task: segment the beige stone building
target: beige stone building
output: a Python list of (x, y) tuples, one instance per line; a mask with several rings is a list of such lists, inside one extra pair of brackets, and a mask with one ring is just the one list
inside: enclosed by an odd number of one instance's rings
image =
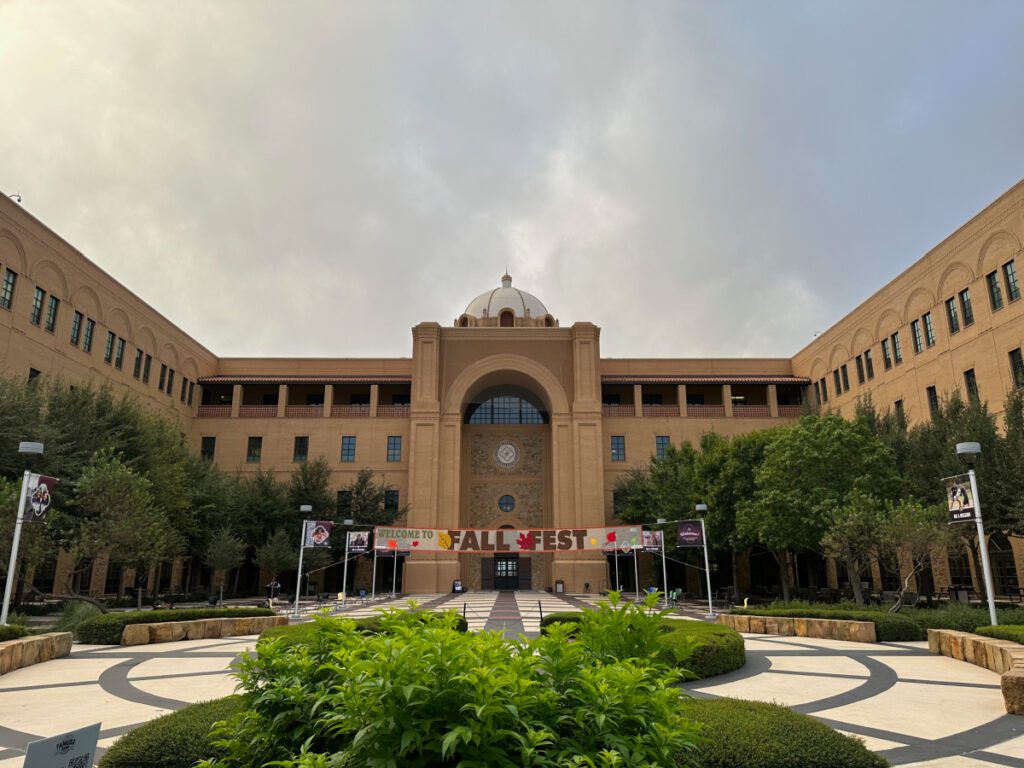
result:
[[(1014, 187), (791, 359), (611, 359), (600, 356), (600, 328), (583, 321), (564, 326), (537, 297), (514, 286), (509, 275), (478, 297), (449, 326), (427, 321), (413, 327), (409, 358), (221, 358), (188, 336), (7, 197), (0, 197), (0, 374), (10, 377), (59, 376), (71, 382), (107, 383), (178, 419), (195, 450), (228, 470), (290, 473), (298, 462), (321, 455), (329, 461), (339, 490), (364, 466), (382, 475), (392, 491), (390, 503), (409, 509), (407, 523), (417, 527), (596, 527), (612, 521), (612, 490), (620, 474), (664, 450), (712, 431), (732, 435), (788, 422), (819, 402), (850, 415), (857, 396), (871, 393), (878, 406), (901, 408), (910, 421), (929, 417), (929, 399), (955, 389), (976, 391), (998, 411), (1007, 388), (1024, 384), (1020, 290), (1015, 265), (1024, 238), (1023, 183)], [(447, 591), (456, 577), (474, 588), (552, 588), (558, 580), (571, 592), (607, 588), (613, 571), (604, 554), (592, 552), (494, 556), (417, 553), (403, 559), (403, 589), (416, 592)], [(750, 589), (778, 575), (753, 551), (734, 570), (726, 558), (718, 582)], [(112, 591), (105, 564), (96, 563), (87, 587), (94, 592)], [(807, 565), (806, 583), (835, 581), (822, 566)], [(181, 586), (180, 567), (169, 571), (170, 589)], [(677, 576), (697, 590), (695, 573)], [(654, 584), (655, 574), (647, 568), (640, 581)]]

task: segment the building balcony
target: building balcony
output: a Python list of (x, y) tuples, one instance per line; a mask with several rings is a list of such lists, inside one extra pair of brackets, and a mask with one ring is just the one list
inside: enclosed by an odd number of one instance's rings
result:
[(395, 405), (377, 405), (377, 417), (409, 418), (410, 413), (410, 405), (406, 404), (399, 404)]
[(239, 407), (239, 417), (246, 418), (272, 418), (276, 417), (278, 408), (276, 405), (243, 405)]
[(285, 407), (285, 417), (290, 418), (298, 418), (323, 417), (323, 405), (290, 405)]
[(733, 416), (739, 418), (766, 418), (770, 417), (770, 407), (766, 405), (733, 404)]
[(198, 416), (206, 418), (227, 418), (231, 416), (231, 405), (200, 405), (198, 408)]
[(370, 412), (370, 408), (368, 404), (362, 405), (333, 405), (331, 409), (331, 417), (358, 418), (369, 417)]
[(633, 417), (635, 414), (635, 409), (633, 405), (602, 404), (602, 415), (606, 417)]
[(778, 413), (779, 417), (790, 418), (799, 418), (803, 412), (803, 405), (778, 405)]
[(680, 417), (680, 410), (678, 405), (644, 404), (642, 407), (642, 414), (646, 417)]
[(725, 405), (701, 405), (687, 404), (687, 417), (701, 417), (706, 418), (725, 417)]

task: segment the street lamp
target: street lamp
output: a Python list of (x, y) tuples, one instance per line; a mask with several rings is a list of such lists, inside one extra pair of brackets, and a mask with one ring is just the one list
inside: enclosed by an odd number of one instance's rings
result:
[[(296, 585), (296, 594), (295, 594), (293, 615), (296, 620), (300, 617), (299, 609), (300, 604), (303, 558), (306, 539), (306, 534), (309, 521), (304, 518), (302, 522), (300, 538), (300, 552)], [(299, 511), (304, 515), (312, 513), (313, 509), (311, 505), (305, 504), (299, 506)]]
[(709, 609), (708, 617), (714, 617), (714, 613), (712, 597), (708, 548), (708, 542), (706, 533), (705, 518), (708, 508), (707, 504), (699, 503), (695, 508), (701, 523), (701, 529), (705, 563), (705, 569)]
[(2, 609), (0, 609), (0, 625), (7, 624), (11, 597), (13, 585), (16, 579), (16, 566), (21, 532), (23, 524), (29, 481), (31, 473), (28, 464), (33, 456), (42, 456), (44, 448), (43, 443), (35, 442), (20, 442), (18, 452), (25, 456), (26, 468), (24, 472), (12, 542), (11, 553), (7, 572)]
[(980, 500), (974, 467), (974, 463), (981, 452), (981, 445), (977, 442), (964, 442), (956, 444), (956, 452), (968, 465), (968, 471), (974, 503), (974, 514), (977, 531), (991, 625), (998, 623), (994, 599), (994, 587), (987, 544), (985, 537)]

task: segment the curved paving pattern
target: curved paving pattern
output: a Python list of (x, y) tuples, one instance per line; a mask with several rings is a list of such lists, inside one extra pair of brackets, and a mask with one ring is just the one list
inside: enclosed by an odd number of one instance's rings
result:
[[(997, 674), (964, 663), (933, 655), (920, 643), (866, 645), (834, 641), (747, 635), (748, 663), (734, 673), (684, 686), (696, 696), (728, 696), (778, 702), (856, 736), (897, 765), (918, 768), (979, 768), (983, 766), (1024, 766), (1024, 718), (1004, 715)], [(27, 742), (102, 720), (101, 747), (109, 747), (119, 736), (147, 720), (193, 702), (228, 695), (234, 688), (230, 667), (239, 654), (254, 647), (255, 636), (127, 648), (76, 645), (71, 656), (13, 672), (0, 679), (0, 768), (21, 768)], [(541, 613), (586, 608), (596, 600), (593, 596), (552, 595), (544, 593), (470, 593), (466, 595), (419, 596), (420, 605), (465, 609), (476, 627), (501, 624), (497, 629), (535, 631)], [(346, 613), (364, 616), (383, 606), (350, 606)], [(701, 611), (681, 611), (680, 619), (696, 617)]]

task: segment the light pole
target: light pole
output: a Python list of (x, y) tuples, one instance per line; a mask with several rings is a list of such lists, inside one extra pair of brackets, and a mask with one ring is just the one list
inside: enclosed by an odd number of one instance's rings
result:
[(663, 600), (665, 608), (668, 608), (668, 592), (667, 571), (665, 545), (665, 531), (664, 527), (669, 521), (664, 518), (658, 518), (656, 522), (662, 526), (661, 534), (661, 552), (663, 576)]
[[(301, 525), (300, 544), (300, 552), (296, 585), (296, 591), (294, 603), (293, 617), (297, 620), (300, 616), (299, 610), (300, 604), (303, 558), (306, 539), (306, 535), (309, 521), (304, 518)], [(304, 515), (312, 513), (313, 509), (311, 505), (305, 504), (299, 506), (299, 511)]]
[[(17, 579), (17, 559), (21, 532), (23, 524), (29, 479), (31, 472), (27, 465), (23, 477), (23, 481), (20, 494), (15, 526), (12, 539), (11, 553), (7, 573), (2, 609), (0, 613), (0, 625), (7, 624), (12, 590), (14, 583)], [(36, 442), (20, 442), (18, 452), (26, 456), (26, 464), (31, 457), (43, 454), (44, 444)]]
[[(349, 557), (349, 533), (348, 528), (355, 526), (357, 524), (353, 519), (349, 518), (342, 521), (342, 525), (346, 528), (345, 535), (345, 546), (344, 553), (343, 576), (342, 604), (345, 605), (347, 600), (347, 576)], [(375, 564), (376, 562), (376, 550), (375, 552)]]
[(709, 609), (708, 617), (715, 617), (712, 598), (708, 549), (708, 543), (704, 518), (708, 510), (708, 505), (701, 503), (696, 505), (695, 509), (701, 522), (701, 529), (705, 563), (705, 569)]
[(980, 442), (963, 442), (956, 445), (957, 454), (968, 463), (968, 471), (974, 504), (974, 515), (976, 524), (989, 612), (991, 624), (996, 626), (998, 622), (994, 600), (994, 587), (988, 550), (983, 523), (981, 506), (974, 467), (975, 458), (981, 453)]

